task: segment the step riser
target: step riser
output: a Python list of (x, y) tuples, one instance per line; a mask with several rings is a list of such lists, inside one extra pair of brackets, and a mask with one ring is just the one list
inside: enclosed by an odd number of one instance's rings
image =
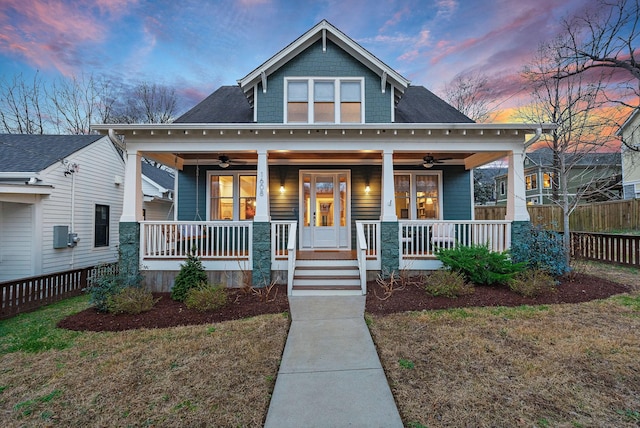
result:
[(361, 290), (318, 290), (311, 289), (307, 290), (293, 290), (291, 295), (294, 296), (361, 296), (362, 294)]
[(293, 285), (295, 287), (337, 287), (335, 288), (344, 287), (359, 287), (360, 285), (359, 280), (355, 280), (334, 282), (329, 282), (325, 280), (308, 279), (300, 280), (294, 280)]
[(295, 277), (303, 276), (306, 277), (353, 277), (351, 276), (359, 277), (359, 272), (357, 269), (341, 270), (319, 269), (295, 269)]
[(329, 269), (339, 267), (357, 267), (358, 265), (357, 260), (296, 260), (295, 267), (306, 267), (325, 268)]

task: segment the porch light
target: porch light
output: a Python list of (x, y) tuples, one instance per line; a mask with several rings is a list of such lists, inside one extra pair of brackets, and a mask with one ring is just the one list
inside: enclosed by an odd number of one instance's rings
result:
[(366, 195), (369, 195), (370, 191), (370, 187), (368, 184), (366, 185), (364, 190)]
[(280, 187), (280, 193), (283, 194), (285, 193), (285, 187), (286, 186), (282, 185)]

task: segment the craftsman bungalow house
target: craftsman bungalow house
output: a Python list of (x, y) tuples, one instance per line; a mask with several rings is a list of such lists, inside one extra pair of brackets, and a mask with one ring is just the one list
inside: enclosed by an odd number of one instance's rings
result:
[[(237, 82), (220, 88), (171, 124), (106, 124), (93, 127), (126, 145), (125, 199), (120, 228), (123, 263), (134, 269), (141, 265), (150, 288), (167, 291), (188, 252), (193, 251), (202, 259), (212, 281), (238, 285), (249, 277), (255, 286), (274, 281), (287, 282), (290, 294), (319, 293), (364, 293), (368, 276), (404, 269), (421, 270), (439, 267), (432, 250), (437, 246), (488, 242), (496, 251), (508, 248), (517, 231), (511, 225), (529, 221), (524, 195), (523, 160), (525, 145), (536, 140), (550, 125), (510, 124), (477, 124), (423, 87), (410, 85), (409, 81), (329, 23), (322, 21)], [(175, 221), (142, 221), (139, 157), (148, 157), (177, 170)], [(508, 158), (510, 190), (506, 220), (474, 222), (472, 169), (501, 158)]]

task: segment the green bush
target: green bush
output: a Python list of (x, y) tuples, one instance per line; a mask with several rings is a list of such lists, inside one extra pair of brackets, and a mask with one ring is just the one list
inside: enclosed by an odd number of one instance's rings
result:
[(458, 272), (464, 275), (466, 279), (476, 285), (508, 284), (516, 274), (524, 269), (524, 263), (512, 263), (509, 252), (494, 252), (490, 251), (488, 245), (474, 245), (472, 246), (460, 246), (453, 248), (441, 248), (435, 251), (436, 256), (443, 264), (445, 268)]
[(227, 297), (226, 288), (220, 285), (213, 285), (205, 283), (202, 283), (196, 287), (189, 289), (184, 302), (188, 308), (200, 311), (213, 311), (226, 305)]
[(154, 305), (157, 301), (153, 297), (151, 292), (138, 287), (125, 287), (117, 293), (112, 295), (107, 298), (107, 309), (110, 313), (117, 314), (123, 313), (130, 314), (137, 314), (151, 310)]
[(186, 298), (189, 290), (198, 286), (202, 283), (207, 281), (207, 275), (199, 258), (195, 255), (189, 254), (187, 259), (184, 264), (182, 264), (179, 272), (175, 279), (174, 285), (171, 290), (171, 298), (174, 300), (183, 302)]
[(556, 281), (552, 275), (547, 271), (543, 269), (527, 269), (517, 275), (509, 285), (510, 289), (515, 292), (526, 297), (533, 297), (556, 291)]
[(473, 286), (467, 284), (464, 275), (458, 272), (442, 269), (434, 271), (426, 278), (426, 283), (424, 286), (425, 291), (430, 295), (435, 297), (442, 296), (442, 297), (455, 298), (462, 295), (472, 294), (474, 290)]
[(524, 233), (518, 235), (518, 239), (512, 240), (511, 253), (514, 262), (524, 262), (530, 269), (542, 269), (557, 277), (569, 272), (570, 269), (566, 261), (563, 243), (561, 234), (552, 230), (547, 230), (541, 225), (535, 226), (530, 224), (528, 230)]

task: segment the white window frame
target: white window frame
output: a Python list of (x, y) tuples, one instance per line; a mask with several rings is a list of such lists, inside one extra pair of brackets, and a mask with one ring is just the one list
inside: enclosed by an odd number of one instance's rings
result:
[[(530, 174), (526, 174), (525, 177), (525, 186), (527, 191), (536, 190), (538, 189), (538, 174), (536, 173), (532, 173)], [(529, 189), (529, 187), (527, 187), (527, 178), (531, 176), (530, 181), (531, 185)]]
[[(434, 170), (426, 172), (425, 171), (407, 170), (399, 170), (394, 172), (394, 176), (398, 175), (409, 175), (410, 183), (410, 193), (409, 214), (409, 218), (403, 220), (417, 220), (417, 201), (416, 176), (434, 175), (438, 176), (438, 220), (443, 220), (443, 183), (442, 179), (443, 175), (442, 171), (438, 170)], [(395, 190), (394, 187), (394, 205), (396, 201)]]
[[(351, 123), (365, 123), (365, 81), (364, 77), (326, 77), (317, 76), (313, 77), (286, 77), (284, 80), (284, 94), (283, 101), (284, 123), (288, 123), (288, 86), (289, 82), (307, 82), (307, 86), (308, 94), (307, 98), (308, 106), (308, 118), (306, 123), (311, 124), (317, 123), (322, 124), (341, 124), (341, 93), (340, 84), (344, 82), (358, 82), (360, 85), (360, 122), (348, 122)], [(314, 122), (314, 82), (333, 82), (334, 86), (334, 122)], [(293, 122), (297, 124), (302, 122)]]
[(506, 184), (503, 180), (499, 182), (499, 186), (500, 188), (499, 190), (500, 196), (504, 196), (506, 193)]
[[(256, 177), (256, 188), (257, 186), (257, 174), (255, 170), (238, 170), (230, 171), (208, 170), (207, 174), (206, 193), (207, 191), (206, 208), (206, 217), (208, 221), (253, 221), (253, 219), (247, 220), (240, 220), (240, 176), (251, 176)], [(233, 176), (233, 211), (231, 220), (219, 219), (221, 220), (215, 220), (211, 219), (211, 201), (212, 197), (211, 184), (211, 176)], [(256, 189), (256, 200), (257, 198), (257, 187)]]

